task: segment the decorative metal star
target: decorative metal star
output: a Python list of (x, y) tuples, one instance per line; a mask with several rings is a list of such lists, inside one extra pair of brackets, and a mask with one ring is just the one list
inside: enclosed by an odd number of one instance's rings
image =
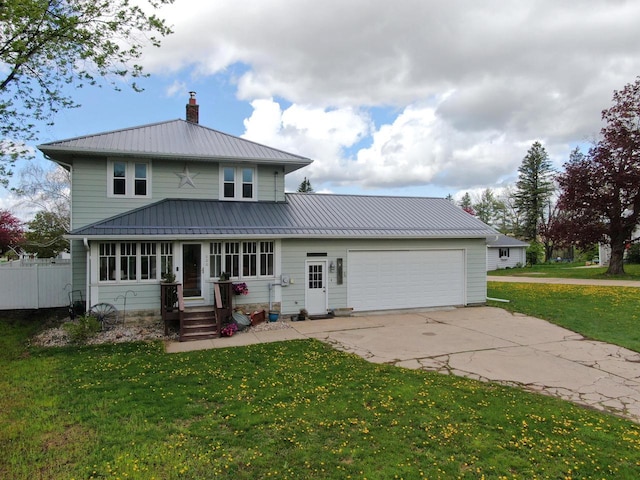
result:
[(191, 173), (189, 170), (186, 164), (182, 173), (174, 173), (180, 178), (179, 189), (186, 185), (196, 188), (195, 184), (193, 180), (200, 173)]

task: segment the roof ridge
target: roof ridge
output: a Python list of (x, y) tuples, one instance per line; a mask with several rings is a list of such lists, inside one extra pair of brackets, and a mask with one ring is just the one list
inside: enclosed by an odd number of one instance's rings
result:
[(101, 136), (108, 135), (146, 128), (175, 122), (184, 120), (178, 118), (171, 120), (154, 122), (146, 124), (104, 131), (96, 133), (90, 134), (81, 135), (45, 143), (39, 145), (36, 147), (45, 146), (52, 146), (57, 144), (85, 139), (93, 137), (97, 137)]
[(289, 195), (302, 196), (306, 195), (311, 196), (329, 196), (333, 197), (368, 198), (399, 199), (441, 200), (446, 200), (446, 197), (429, 197), (417, 196), (387, 195), (363, 194), (350, 194), (332, 193), (310, 192), (285, 192), (285, 195)]

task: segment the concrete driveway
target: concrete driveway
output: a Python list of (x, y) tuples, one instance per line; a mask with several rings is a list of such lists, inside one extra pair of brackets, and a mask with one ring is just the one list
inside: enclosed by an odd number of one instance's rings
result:
[(232, 337), (195, 342), (169, 344), (166, 351), (173, 352), (303, 338), (315, 338), (328, 343), (340, 350), (356, 354), (372, 362), (390, 364), (405, 368), (429, 370), (516, 386), (616, 414), (640, 423), (640, 354), (623, 348), (601, 342), (588, 340), (580, 335), (543, 320), (490, 307), (469, 307), (418, 312), (372, 315), (289, 323), (276, 330), (236, 334)]

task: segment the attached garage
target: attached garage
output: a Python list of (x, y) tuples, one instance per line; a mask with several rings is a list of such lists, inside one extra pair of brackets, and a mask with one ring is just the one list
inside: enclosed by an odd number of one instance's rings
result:
[(382, 310), (459, 305), (466, 305), (465, 278), (465, 251), (461, 249), (438, 249), (436, 250), (375, 250), (349, 251), (347, 280), (348, 290), (348, 304), (358, 311)]

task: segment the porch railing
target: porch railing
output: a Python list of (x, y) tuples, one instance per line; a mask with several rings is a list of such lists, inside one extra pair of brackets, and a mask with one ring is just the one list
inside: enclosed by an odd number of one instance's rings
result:
[(182, 317), (184, 310), (183, 288), (181, 283), (160, 283), (161, 293), (161, 316), (164, 323), (165, 336), (168, 336), (168, 331), (169, 323), (178, 320), (180, 321), (180, 325), (182, 325)]

